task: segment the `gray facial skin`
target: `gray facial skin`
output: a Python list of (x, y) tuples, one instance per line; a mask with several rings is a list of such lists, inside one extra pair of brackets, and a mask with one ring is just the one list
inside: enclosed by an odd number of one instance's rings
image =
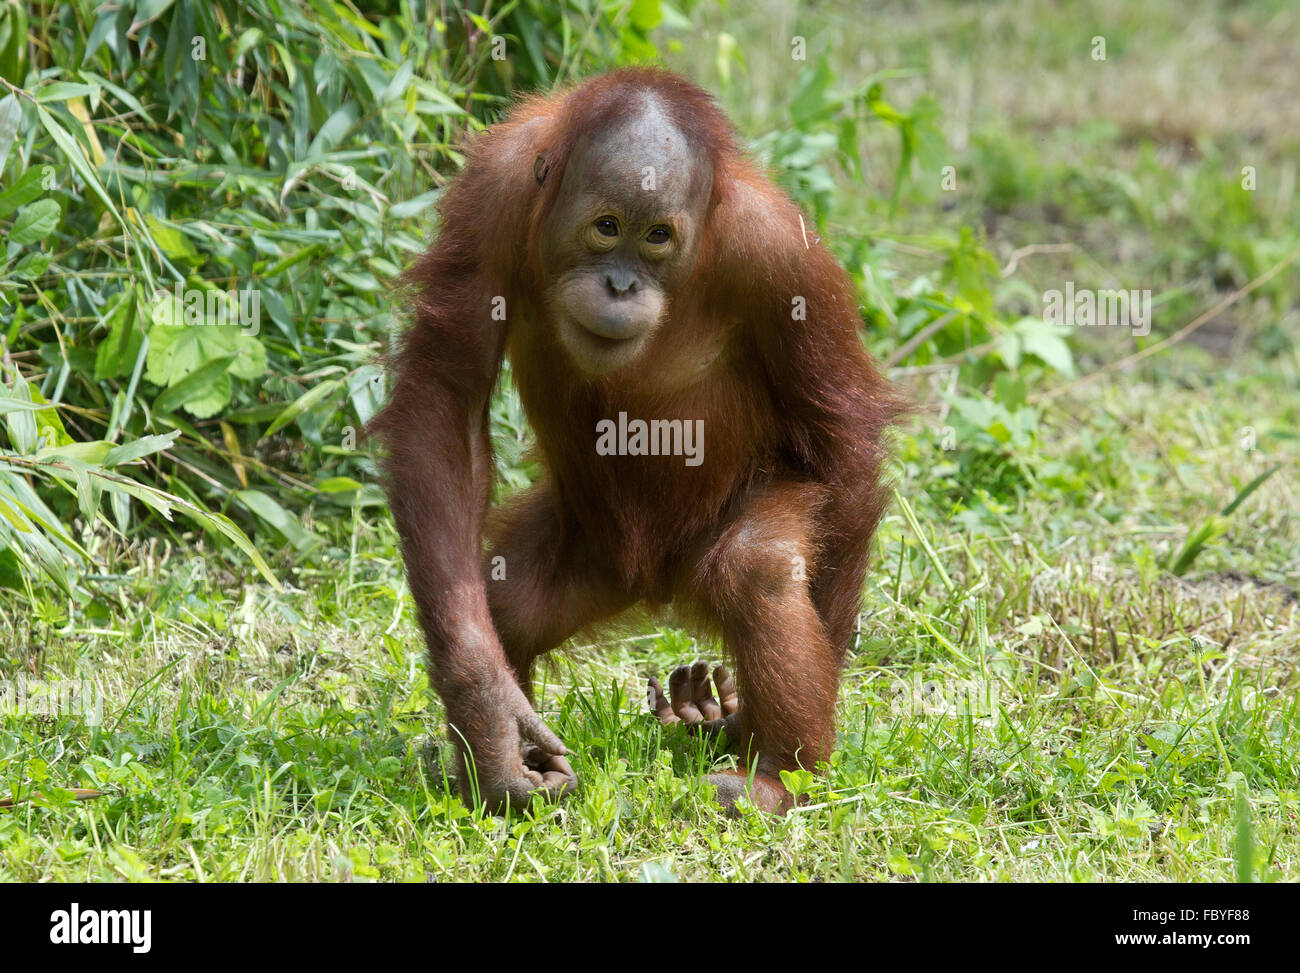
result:
[(540, 248), (543, 270), (550, 283), (548, 298), (560, 342), (575, 364), (590, 376), (604, 375), (629, 363), (641, 353), (663, 319), (668, 300), (695, 266), (713, 176), (709, 161), (693, 149), (652, 95), (647, 94), (623, 122), (609, 131), (594, 132), (576, 146), (566, 165), (558, 196), (542, 232)]

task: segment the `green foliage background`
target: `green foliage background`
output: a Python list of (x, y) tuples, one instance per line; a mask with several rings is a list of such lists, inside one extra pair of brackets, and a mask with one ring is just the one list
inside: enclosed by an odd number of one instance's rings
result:
[[(480, 15), (459, 4), (218, 3), (152, 2), (0, 4), (0, 73), (7, 91), (0, 103), (0, 228), (6, 247), (0, 267), (8, 441), (0, 471), (0, 579), (14, 586), (53, 582), (85, 604), (90, 592), (78, 579), (92, 560), (70, 521), (77, 515), (123, 542), (162, 532), (182, 544), (194, 523), (217, 544), (230, 540), (268, 574), (244, 533), (265, 550), (286, 544), (303, 556), (321, 540), (302, 521), (307, 512), (379, 502), (357, 435), (384, 392), (376, 357), (396, 321), (389, 284), (428, 236), (428, 208), (459, 163), (462, 138), (500, 113), (507, 92), (548, 86), (618, 60), (654, 55), (645, 33), (662, 19), (658, 4), (516, 3)], [(225, 292), (256, 290), (261, 312), (259, 333), (226, 324), (219, 313), (185, 321), (182, 304), (166, 296), (175, 286), (222, 297), (210, 310), (228, 308)], [(490, 37), (505, 39), (520, 56), (494, 60)], [(175, 509), (191, 515), (184, 527), (154, 516)]]

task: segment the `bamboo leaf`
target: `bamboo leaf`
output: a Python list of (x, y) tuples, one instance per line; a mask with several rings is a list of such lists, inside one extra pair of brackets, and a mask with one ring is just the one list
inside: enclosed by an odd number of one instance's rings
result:
[(342, 382), (338, 379), (331, 379), (309, 390), (284, 409), (266, 430), (260, 439), (264, 440), (309, 410), (333, 392)]

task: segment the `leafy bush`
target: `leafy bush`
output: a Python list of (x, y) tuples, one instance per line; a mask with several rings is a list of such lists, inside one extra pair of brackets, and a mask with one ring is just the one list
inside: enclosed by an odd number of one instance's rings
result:
[(6, 241), (0, 265), (7, 442), (0, 471), (1, 584), (40, 568), (62, 587), (69, 583), (63, 565), (85, 558), (70, 521), (97, 522), (100, 494), (110, 496), (113, 528), (125, 537), (172, 528), (148, 515), (175, 506), (217, 540), (227, 536), (252, 553), (236, 523), (257, 534), (264, 551), (281, 542), (302, 553), (321, 541), (304, 517), (310, 508), (378, 502), (357, 437), (383, 394), (378, 355), (395, 321), (389, 283), (423, 244), (431, 203), (459, 162), (462, 135), (492, 119), (509, 91), (549, 85), (617, 61), (655, 55), (646, 33), (664, 18), (659, 3), (521, 2), (487, 19), (461, 3), (330, 5), (262, 0), (253, 3), (150, 0), (109, 5), (82, 0), (53, 6), (29, 24), (21, 5), (0, 4), (0, 68), (7, 91), (0, 100), (0, 233)]

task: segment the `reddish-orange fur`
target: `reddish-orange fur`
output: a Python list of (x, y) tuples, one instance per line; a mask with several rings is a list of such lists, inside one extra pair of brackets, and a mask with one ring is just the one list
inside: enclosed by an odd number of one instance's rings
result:
[[(706, 94), (682, 79), (656, 70), (627, 68), (554, 97), (529, 99), (475, 141), (464, 169), (440, 201), (440, 237), (407, 275), (418, 291), (414, 321), (392, 361), (392, 399), (371, 427), (388, 447), (384, 465), (413, 595), (429, 647), (434, 682), (471, 745), (490, 749), (490, 714), (510, 692), (498, 675), (512, 672), (527, 692), (533, 661), (578, 630), (638, 602), (676, 602), (687, 615), (721, 635), (739, 670), (742, 739), (763, 777), (829, 756), (840, 666), (854, 630), (870, 540), (886, 502), (880, 479), (884, 437), (903, 407), (862, 350), (854, 288), (792, 203), (737, 151), (731, 126)], [(671, 297), (666, 320), (640, 359), (608, 377), (586, 378), (569, 361), (550, 326), (536, 244), (575, 142), (620, 116), (638, 89), (655, 92), (689, 141), (707, 151), (715, 173), (700, 256), (692, 278)], [(505, 353), (546, 464), (545, 479), (494, 515), (489, 554), (506, 557), (507, 580), (484, 580), (482, 536), (492, 469), (486, 408)], [(678, 457), (596, 456), (595, 424), (622, 411), (630, 416), (703, 419), (708, 439), (703, 464), (691, 468)], [(493, 297), (505, 297), (506, 321), (490, 318)], [(795, 297), (806, 300), (806, 321), (791, 315)], [(533, 172), (537, 155), (546, 157), (542, 186)]]

